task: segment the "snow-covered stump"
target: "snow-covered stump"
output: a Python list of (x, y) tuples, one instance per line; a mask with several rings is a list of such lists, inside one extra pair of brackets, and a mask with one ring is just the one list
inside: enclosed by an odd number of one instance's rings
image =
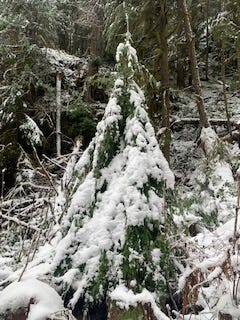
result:
[(75, 319), (69, 310), (65, 309), (61, 298), (55, 290), (45, 283), (35, 279), (29, 279), (12, 283), (0, 292), (0, 319), (3, 320), (71, 320)]
[(142, 320), (157, 320), (157, 319), (153, 312), (152, 308), (150, 304), (146, 304), (142, 305), (143, 304), (138, 304), (137, 306), (128, 308), (129, 309), (122, 309), (112, 302), (109, 308), (108, 320), (130, 320), (128, 319), (135, 320), (133, 319)]
[(145, 289), (140, 293), (134, 294), (132, 290), (127, 288), (123, 285), (119, 285), (110, 295), (110, 299), (108, 314), (108, 320), (129, 320), (127, 319), (136, 320), (170, 320), (161, 310), (158, 306), (156, 302), (156, 295), (153, 293)]

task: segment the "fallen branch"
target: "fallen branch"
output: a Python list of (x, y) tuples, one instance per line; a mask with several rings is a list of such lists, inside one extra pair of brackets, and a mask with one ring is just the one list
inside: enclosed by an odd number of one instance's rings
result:
[(51, 185), (52, 186), (56, 193), (58, 193), (54, 183), (50, 175), (43, 165), (40, 159), (39, 158), (36, 150), (34, 146), (33, 149), (33, 150), (35, 158), (40, 166), (42, 168), (43, 172), (49, 181)]
[[(178, 126), (187, 125), (187, 124), (192, 125), (199, 125), (199, 118), (180, 118), (182, 119), (178, 119), (171, 122), (170, 127), (171, 128)], [(228, 123), (228, 121), (224, 119), (210, 119), (209, 121), (211, 125), (227, 125)], [(237, 122), (231, 120), (230, 122), (232, 126), (237, 126)]]

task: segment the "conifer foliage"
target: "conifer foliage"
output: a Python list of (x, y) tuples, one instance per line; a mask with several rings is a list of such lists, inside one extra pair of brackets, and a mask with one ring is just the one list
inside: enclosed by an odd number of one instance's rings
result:
[(65, 195), (64, 206), (68, 207), (60, 226), (60, 230), (52, 248), (52, 262), (50, 268), (54, 273), (56, 282), (61, 283), (63, 291), (73, 293), (69, 304), (73, 307), (81, 298), (87, 307), (91, 302), (95, 303), (104, 301), (108, 295), (120, 285), (132, 290), (134, 294), (147, 290), (163, 294), (172, 265), (169, 256), (170, 245), (168, 238), (170, 227), (170, 220), (166, 206), (166, 196), (174, 186), (174, 176), (160, 150), (145, 108), (144, 94), (136, 82), (136, 75), (140, 69), (135, 49), (130, 45), (130, 37), (128, 34), (124, 43), (119, 44), (116, 55), (117, 65), (116, 81), (102, 121), (98, 124), (96, 135), (76, 165), (72, 180), (68, 185), (69, 194)]

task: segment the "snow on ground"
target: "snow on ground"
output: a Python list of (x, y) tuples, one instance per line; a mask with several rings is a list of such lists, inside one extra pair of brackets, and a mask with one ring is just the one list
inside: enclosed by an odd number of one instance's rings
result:
[(16, 312), (20, 308), (24, 308), (29, 309), (27, 320), (46, 320), (46, 318), (51, 318), (51, 315), (64, 309), (63, 302), (61, 298), (54, 289), (45, 283), (35, 279), (27, 279), (16, 282), (13, 282), (2, 291), (0, 293), (0, 317), (2, 315)]
[[(181, 231), (181, 223), (189, 228), (192, 224), (196, 226), (196, 233), (188, 236), (181, 236), (187, 258), (185, 268), (179, 279), (179, 289), (186, 289), (190, 293), (185, 297), (189, 304), (190, 310), (189, 315), (184, 315), (185, 319), (205, 320), (210, 319), (219, 319), (219, 313), (229, 314), (235, 319), (239, 319), (240, 311), (238, 306), (240, 291), (238, 282), (240, 266), (239, 255), (239, 240), (234, 241), (234, 228), (236, 221), (237, 192), (236, 172), (240, 165), (240, 149), (237, 142), (227, 143), (217, 145), (217, 137), (212, 129), (216, 130), (218, 136), (223, 136), (227, 134), (227, 127), (222, 125), (202, 130), (201, 138), (205, 143), (207, 158), (200, 146), (200, 132), (195, 124), (186, 124), (174, 131), (172, 138), (172, 158), (171, 162), (172, 168), (177, 178), (177, 186), (179, 197), (183, 201), (177, 209), (180, 211), (179, 215), (174, 216), (174, 220)], [(226, 119), (225, 109), (221, 92), (222, 88), (220, 84), (211, 82), (207, 83), (203, 82), (203, 95), (207, 113), (210, 119)], [(182, 92), (179, 97), (178, 111), (174, 113), (174, 120), (197, 117), (197, 109), (192, 92)], [(240, 116), (240, 95), (229, 91), (228, 96), (229, 110), (233, 121), (237, 122)], [(191, 304), (199, 304), (204, 309), (195, 316), (191, 310)], [(214, 150), (219, 146), (218, 152), (222, 153), (220, 158)], [(239, 235), (240, 225), (238, 220), (236, 231)]]

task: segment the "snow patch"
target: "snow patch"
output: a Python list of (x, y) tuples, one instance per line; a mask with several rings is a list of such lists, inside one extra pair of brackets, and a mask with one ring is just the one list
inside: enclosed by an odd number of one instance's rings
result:
[[(52, 314), (60, 310), (64, 309), (63, 302), (61, 298), (54, 289), (45, 283), (35, 279), (28, 279), (17, 282), (14, 282), (8, 286), (0, 292), (0, 314), (4, 314), (8, 309), (12, 311), (19, 309), (17, 308), (27, 307), (29, 306), (28, 320), (44, 320)], [(33, 302), (30, 305), (30, 300)]]
[(120, 285), (114, 289), (110, 294), (110, 296), (111, 300), (115, 301), (117, 305), (118, 306), (122, 309), (126, 309), (128, 310), (131, 306), (135, 307), (139, 304), (143, 304), (150, 303), (154, 313), (155, 317), (160, 320), (169, 320), (169, 319), (160, 309), (157, 305), (155, 301), (155, 295), (147, 290), (145, 288), (141, 293), (135, 294), (134, 294), (132, 290), (130, 290), (123, 285)]

